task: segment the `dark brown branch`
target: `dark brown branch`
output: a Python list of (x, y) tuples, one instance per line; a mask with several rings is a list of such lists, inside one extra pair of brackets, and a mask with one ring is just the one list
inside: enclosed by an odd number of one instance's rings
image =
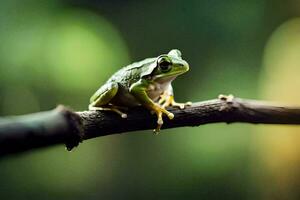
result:
[[(114, 113), (110, 112), (91, 111), (75, 112), (70, 111), (60, 105), (56, 110), (17, 117), (4, 118), (0, 119), (0, 155), (6, 155), (11, 153), (20, 152), (39, 147), (49, 146), (55, 144), (65, 143), (68, 149), (78, 145), (82, 140), (119, 133), (141, 130), (153, 129), (156, 125), (156, 117), (141, 107), (128, 110), (128, 119), (123, 119)], [(300, 107), (296, 107), (275, 105), (267, 102), (228, 97), (222, 96), (221, 98), (202, 102), (195, 103), (191, 106), (183, 110), (172, 108), (168, 109), (176, 115), (173, 120), (164, 119), (163, 129), (187, 126), (198, 126), (204, 124), (222, 122), (228, 123), (239, 122), (269, 124), (300, 124)]]
[(21, 152), (35, 148), (48, 146), (56, 144), (64, 143), (68, 146), (76, 146), (81, 139), (81, 132), (82, 125), (80, 117), (75, 113), (69, 110), (62, 106), (60, 106), (55, 109), (51, 111), (43, 112), (20, 116), (12, 117), (0, 118), (0, 156), (13, 153)]

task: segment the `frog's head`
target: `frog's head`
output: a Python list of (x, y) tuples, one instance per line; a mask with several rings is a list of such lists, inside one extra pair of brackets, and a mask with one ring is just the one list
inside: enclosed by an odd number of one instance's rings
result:
[(152, 71), (151, 74), (152, 80), (157, 81), (161, 81), (173, 79), (177, 77), (177, 76), (186, 72), (189, 70), (189, 66), (187, 62), (186, 61), (182, 59), (180, 50), (174, 49), (167, 54), (164, 54), (157, 57), (153, 63), (151, 64), (152, 66), (150, 70)]

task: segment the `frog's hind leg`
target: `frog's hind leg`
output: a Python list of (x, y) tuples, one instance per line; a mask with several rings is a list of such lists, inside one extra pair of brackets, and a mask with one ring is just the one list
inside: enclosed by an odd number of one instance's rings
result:
[(119, 109), (120, 108), (109, 103), (112, 99), (117, 93), (118, 89), (118, 84), (116, 83), (111, 83), (107, 85), (106, 86), (99, 89), (92, 98), (89, 106), (89, 110), (98, 110), (111, 111), (115, 112), (121, 116), (123, 118), (127, 118), (127, 114), (119, 110)]

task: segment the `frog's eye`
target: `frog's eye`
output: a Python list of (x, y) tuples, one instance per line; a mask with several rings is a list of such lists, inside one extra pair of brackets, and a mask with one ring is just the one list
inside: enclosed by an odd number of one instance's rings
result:
[(170, 60), (168, 59), (166, 58), (168, 57), (163, 57), (159, 58), (157, 62), (160, 70), (162, 72), (167, 72), (171, 70), (172, 64)]

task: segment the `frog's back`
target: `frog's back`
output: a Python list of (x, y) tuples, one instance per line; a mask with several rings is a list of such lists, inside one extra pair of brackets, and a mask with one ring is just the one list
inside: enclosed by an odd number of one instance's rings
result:
[(108, 81), (109, 82), (116, 82), (122, 86), (128, 88), (129, 88), (131, 84), (138, 81), (141, 77), (142, 71), (143, 73), (144, 68), (151, 64), (155, 59), (156, 58), (148, 58), (141, 61), (137, 62), (136, 62), (124, 67), (119, 70), (114, 74), (111, 77)]
[(90, 99), (90, 102), (94, 102), (97, 99), (103, 94), (110, 90), (111, 90), (112, 87), (117, 87), (117, 92), (115, 96), (110, 100), (117, 104), (118, 105), (128, 105), (132, 104), (132, 106), (138, 105), (139, 104), (133, 96), (129, 91), (130, 86), (134, 83), (138, 81), (142, 78), (142, 75), (141, 75), (156, 58), (148, 58), (138, 62), (136, 62), (122, 68), (115, 73), (108, 79), (106, 83), (99, 88)]

